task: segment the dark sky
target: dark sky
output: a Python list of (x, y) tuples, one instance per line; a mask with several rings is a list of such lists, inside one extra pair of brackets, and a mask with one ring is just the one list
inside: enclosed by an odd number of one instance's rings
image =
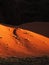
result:
[(42, 21), (49, 21), (49, 0), (0, 0), (1, 5), (0, 10), (0, 23), (2, 23), (12, 25), (17, 25), (17, 26), (23, 23), (30, 22), (39, 21), (37, 22)]
[(29, 23), (25, 24), (19, 26), (22, 28), (27, 29), (37, 33), (39, 33), (48, 37), (49, 37), (49, 22), (31, 22), (33, 23)]

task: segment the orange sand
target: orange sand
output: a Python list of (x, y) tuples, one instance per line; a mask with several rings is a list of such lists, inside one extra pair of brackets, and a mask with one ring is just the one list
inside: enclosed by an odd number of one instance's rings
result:
[(11, 56), (22, 57), (35, 56), (36, 57), (37, 56), (41, 56), (45, 55), (49, 56), (49, 38), (48, 38), (44, 36), (31, 31), (25, 30), (26, 29), (16, 28), (17, 39), (16, 37), (13, 33), (13, 32), (15, 28), (2, 25), (0, 25), (0, 57), (10, 57)]

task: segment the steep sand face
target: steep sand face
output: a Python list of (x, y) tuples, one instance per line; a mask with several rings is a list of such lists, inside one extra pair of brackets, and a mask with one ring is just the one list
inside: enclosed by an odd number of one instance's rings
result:
[(2, 25), (0, 25), (0, 56), (3, 57), (7, 57), (11, 56), (22, 57), (35, 56), (36, 57), (37, 56), (48, 55), (49, 57), (49, 38), (46, 37), (31, 31), (26, 30), (19, 28), (14, 28)]

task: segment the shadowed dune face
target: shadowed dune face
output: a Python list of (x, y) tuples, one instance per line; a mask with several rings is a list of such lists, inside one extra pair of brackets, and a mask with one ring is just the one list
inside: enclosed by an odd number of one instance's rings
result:
[(3, 57), (10, 57), (11, 56), (22, 57), (35, 56), (36, 57), (37, 56), (41, 56), (45, 55), (49, 56), (49, 38), (46, 37), (41, 35), (34, 32), (29, 31), (24, 29), (18, 28), (13, 27), (15, 28), (12, 27), (4, 26), (5, 25), (0, 25), (0, 56)]

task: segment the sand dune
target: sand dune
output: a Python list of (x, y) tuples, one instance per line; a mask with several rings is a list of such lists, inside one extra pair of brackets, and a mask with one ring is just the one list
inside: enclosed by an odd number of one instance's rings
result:
[(2, 25), (0, 25), (0, 57), (10, 57), (11, 56), (22, 57), (35, 56), (36, 57), (37, 56), (41, 56), (45, 55), (49, 56), (49, 38), (46, 37), (40, 34), (30, 31), (24, 29), (18, 28), (14, 28)]

